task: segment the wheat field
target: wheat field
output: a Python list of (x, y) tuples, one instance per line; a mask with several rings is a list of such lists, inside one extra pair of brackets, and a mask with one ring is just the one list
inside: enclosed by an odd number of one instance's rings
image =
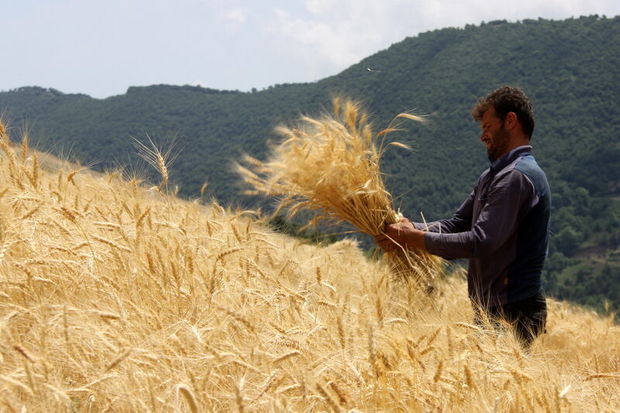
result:
[(25, 142), (20, 149), (11, 147), (2, 128), (0, 143), (0, 402), (2, 412), (119, 412), (234, 411), (247, 412), (318, 411), (509, 412), (580, 412), (620, 410), (620, 328), (608, 317), (551, 300), (547, 334), (537, 340), (529, 354), (524, 354), (510, 335), (471, 326), (472, 316), (462, 275), (454, 274), (441, 281), (436, 296), (429, 297), (392, 278), (387, 263), (368, 259), (353, 241), (343, 241), (327, 246), (313, 246), (268, 230), (253, 212), (228, 210), (218, 205), (180, 200), (113, 173), (98, 175), (77, 169), (45, 165)]

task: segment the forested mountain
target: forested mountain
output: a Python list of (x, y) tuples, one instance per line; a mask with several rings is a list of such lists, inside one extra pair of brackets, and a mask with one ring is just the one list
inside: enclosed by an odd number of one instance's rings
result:
[(384, 164), (389, 186), (404, 214), (417, 218), (422, 210), (428, 220), (448, 216), (468, 194), (480, 172), (487, 167), (485, 149), (479, 141), (479, 128), (468, 113), (478, 97), (503, 84), (520, 85), (534, 101), (537, 123), (532, 142), (537, 159), (548, 174), (553, 192), (553, 239), (547, 271), (547, 289), (556, 296), (600, 307), (606, 297), (618, 306), (620, 302), (620, 214), (618, 203), (620, 180), (620, 17), (604, 18), (593, 16), (560, 21), (526, 20), (516, 23), (496, 21), (474, 26), (436, 30), (403, 40), (338, 74), (314, 83), (277, 85), (264, 90), (248, 92), (222, 91), (190, 86), (170, 86), (130, 87), (126, 94), (101, 100), (37, 87), (26, 87), (0, 93), (0, 110), (13, 127), (13, 137), (21, 136), (17, 129), (27, 124), (32, 140), (39, 149), (81, 160), (99, 170), (124, 165), (135, 169), (139, 163), (131, 137), (142, 139), (148, 134), (163, 146), (176, 139), (179, 156), (171, 172), (171, 179), (180, 186), (180, 194), (195, 198), (204, 182), (209, 181), (209, 192), (223, 202), (248, 205), (257, 200), (243, 198), (231, 163), (245, 152), (261, 159), (267, 152), (267, 141), (279, 138), (272, 130), (279, 123), (295, 120), (301, 113), (316, 114), (329, 108), (332, 95), (340, 94), (360, 99), (373, 116), (377, 130), (386, 127), (395, 114), (409, 110), (429, 116), (427, 124), (406, 124), (408, 130), (394, 138), (411, 145), (414, 151), (390, 150)]

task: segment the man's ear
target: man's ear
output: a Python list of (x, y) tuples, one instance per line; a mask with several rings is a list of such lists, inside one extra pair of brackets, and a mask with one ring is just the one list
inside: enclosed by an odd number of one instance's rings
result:
[(511, 129), (517, 126), (518, 122), (518, 118), (514, 112), (508, 112), (505, 117), (505, 118), (504, 122), (507, 128)]

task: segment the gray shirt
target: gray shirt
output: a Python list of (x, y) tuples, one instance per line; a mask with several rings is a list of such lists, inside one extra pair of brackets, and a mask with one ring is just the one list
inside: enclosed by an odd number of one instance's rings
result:
[[(458, 209), (453, 218), (428, 224), (428, 231), (425, 235), (425, 245), (429, 252), (447, 259), (469, 258), (468, 279), (468, 291), (471, 299), (485, 307), (517, 302), (532, 297), (542, 290), (541, 273), (548, 246), (548, 227), (550, 207), (550, 192), (546, 177), (531, 153), (531, 145), (519, 147), (492, 163), (489, 169), (483, 172), (471, 194)], [(416, 223), (416, 228), (425, 229), (427, 225)]]

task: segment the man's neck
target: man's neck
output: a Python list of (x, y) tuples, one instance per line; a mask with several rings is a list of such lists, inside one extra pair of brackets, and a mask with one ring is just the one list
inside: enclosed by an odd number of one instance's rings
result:
[(515, 149), (519, 147), (528, 145), (530, 144), (530, 140), (527, 136), (523, 134), (518, 134), (520, 135), (515, 135), (511, 136), (507, 149), (496, 159), (500, 159)]
[(505, 153), (500, 157), (496, 159), (491, 161), (490, 166), (492, 173), (494, 173), (501, 169), (506, 165), (511, 162), (515, 155), (515, 152), (521, 153), (524, 152), (528, 152), (532, 147), (528, 144), (524, 145), (521, 145)]

